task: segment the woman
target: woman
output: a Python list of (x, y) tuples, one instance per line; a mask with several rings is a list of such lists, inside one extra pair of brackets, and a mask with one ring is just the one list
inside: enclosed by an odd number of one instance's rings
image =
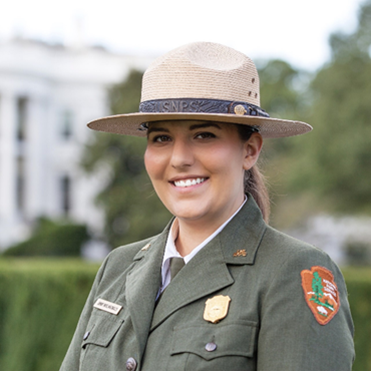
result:
[(250, 59), (235, 50), (214, 43), (193, 43), (177, 49), (156, 60), (144, 75), (140, 112), (97, 119), (89, 124), (91, 129), (129, 135), (146, 136), (145, 166), (157, 194), (174, 218), (160, 235), (116, 249), (106, 259), (98, 273), (61, 370), (70, 371), (165, 370), (257, 370), (262, 371), (351, 370), (354, 355), (353, 342), (353, 327), (344, 280), (338, 268), (324, 252), (283, 234), (266, 225), (269, 215), (269, 203), (263, 181), (256, 165), (262, 146), (262, 137), (281, 137), (302, 134), (312, 129), (307, 123), (270, 118), (259, 106), (259, 78), (255, 67)]

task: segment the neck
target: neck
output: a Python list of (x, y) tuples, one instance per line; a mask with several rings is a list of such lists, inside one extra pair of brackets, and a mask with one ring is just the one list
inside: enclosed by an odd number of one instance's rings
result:
[(197, 225), (192, 225), (192, 223), (183, 223), (179, 220), (179, 226), (178, 235), (175, 241), (175, 243), (177, 250), (181, 256), (185, 256), (189, 254), (200, 244), (216, 230), (219, 226), (212, 228), (207, 229), (205, 228), (198, 228)]
[(177, 218), (178, 227), (178, 231), (177, 236), (175, 240), (175, 245), (178, 251), (181, 256), (185, 256), (189, 254), (199, 245), (212, 234), (225, 222), (238, 210), (242, 203), (238, 207), (234, 208), (228, 213), (221, 217), (206, 221), (202, 220), (189, 220), (185, 219)]

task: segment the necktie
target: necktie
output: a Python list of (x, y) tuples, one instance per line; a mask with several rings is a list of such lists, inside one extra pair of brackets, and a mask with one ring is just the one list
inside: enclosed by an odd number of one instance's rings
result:
[(170, 270), (171, 280), (173, 280), (178, 273), (185, 264), (183, 258), (176, 257), (172, 257), (170, 261)]
[[(183, 258), (174, 257), (170, 259), (170, 272), (171, 280), (172, 280), (185, 264)], [(160, 295), (158, 296), (155, 306), (156, 308), (161, 298), (164, 291), (162, 291)]]

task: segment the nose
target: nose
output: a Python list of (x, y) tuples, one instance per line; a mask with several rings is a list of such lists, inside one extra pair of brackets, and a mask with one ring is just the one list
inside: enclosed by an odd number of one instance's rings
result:
[(192, 166), (194, 162), (194, 155), (190, 144), (187, 140), (182, 138), (178, 138), (178, 139), (174, 141), (171, 159), (171, 166), (174, 168), (180, 168)]

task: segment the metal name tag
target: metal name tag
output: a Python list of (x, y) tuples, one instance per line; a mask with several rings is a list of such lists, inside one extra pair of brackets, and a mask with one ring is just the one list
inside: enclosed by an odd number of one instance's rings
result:
[(119, 313), (122, 308), (123, 307), (119, 305), (105, 300), (103, 299), (98, 299), (94, 305), (94, 307), (100, 310), (116, 315)]

